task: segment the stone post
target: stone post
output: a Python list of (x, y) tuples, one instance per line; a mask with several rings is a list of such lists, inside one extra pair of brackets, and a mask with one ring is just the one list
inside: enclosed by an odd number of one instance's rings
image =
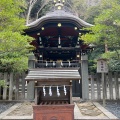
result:
[(89, 98), (89, 88), (88, 75), (88, 56), (86, 55), (81, 55), (81, 70), (82, 84), (82, 99), (84, 100), (88, 100)]
[[(29, 81), (27, 85), (27, 99), (31, 101), (34, 100), (34, 85), (35, 85), (34, 81)], [(29, 69), (34, 69), (35, 67), (35, 56), (33, 55), (29, 55), (28, 65)]]

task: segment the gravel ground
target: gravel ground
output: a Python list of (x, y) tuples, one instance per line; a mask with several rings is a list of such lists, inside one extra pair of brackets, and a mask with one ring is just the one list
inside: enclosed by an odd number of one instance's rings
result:
[[(117, 117), (120, 118), (120, 101), (107, 101), (106, 103), (106, 107), (105, 108)], [(102, 105), (102, 102), (99, 103)]]
[(11, 107), (15, 104), (17, 103), (11, 102), (0, 102), (0, 113), (4, 112), (5, 111)]

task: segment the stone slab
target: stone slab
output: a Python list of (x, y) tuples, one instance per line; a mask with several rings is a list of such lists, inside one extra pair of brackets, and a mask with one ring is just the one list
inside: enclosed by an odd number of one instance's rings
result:
[(33, 116), (16, 116), (18, 117), (14, 116), (7, 116), (2, 119), (3, 120), (33, 120)]
[(99, 104), (100, 103), (94, 102), (92, 103), (100, 110), (110, 119), (118, 119), (118, 118), (106, 109)]
[(76, 103), (74, 101), (75, 106), (74, 107), (74, 119), (76, 119), (76, 120), (81, 118), (82, 115)]
[(76, 103), (73, 104), (75, 104), (74, 115), (74, 120), (78, 120), (89, 119), (97, 119), (95, 120), (100, 119), (107, 119), (105, 120), (110, 119), (106, 116), (84, 116), (80, 111)]
[(6, 115), (7, 117), (7, 113), (8, 114), (12, 111), (16, 109), (17, 107), (21, 105), (21, 103), (18, 103), (14, 105), (4, 112), (0, 114), (0, 120), (4, 118)]
[(80, 97), (72, 97), (72, 101), (75, 102), (80, 102)]
[(6, 116), (13, 111), (22, 104), (20, 103), (18, 103), (14, 105), (4, 112), (0, 114), (0, 120), (33, 120), (33, 115), (29, 116)]

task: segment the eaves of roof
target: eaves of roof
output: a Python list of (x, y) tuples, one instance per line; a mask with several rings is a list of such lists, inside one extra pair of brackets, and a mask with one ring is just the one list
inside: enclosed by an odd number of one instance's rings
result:
[(43, 25), (44, 25), (45, 22), (48, 22), (48, 20), (51, 21), (59, 21), (57, 22), (66, 21), (70, 21), (76, 24), (78, 28), (79, 27), (92, 27), (93, 25), (88, 23), (84, 21), (78, 17), (70, 13), (63, 10), (57, 10), (53, 12), (51, 12), (42, 17), (31, 23), (26, 25), (27, 26), (28, 26), (30, 30), (32, 27), (32, 30), (36, 29)]

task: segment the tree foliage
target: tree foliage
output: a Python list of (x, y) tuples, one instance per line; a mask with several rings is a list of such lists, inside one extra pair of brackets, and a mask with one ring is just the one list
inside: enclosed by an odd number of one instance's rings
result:
[(84, 19), (85, 14), (87, 10), (87, 7), (86, 0), (73, 0), (72, 3), (73, 9), (75, 9), (76, 13), (79, 17)]
[(72, 5), (71, 3), (72, 7), (72, 8), (75, 12), (76, 10), (76, 14), (79, 15), (77, 16), (89, 23), (93, 24), (94, 23), (94, 19), (98, 14), (99, 16), (100, 10), (101, 12), (100, 6), (100, 2), (97, 1), (99, 0), (96, 0), (96, 2), (99, 2), (95, 5), (92, 5), (92, 6), (88, 4), (88, 0), (72, 0)]
[(0, 87), (8, 87), (6, 86), (5, 85), (5, 80), (0, 80)]
[[(120, 61), (120, 29), (120, 4), (118, 0), (113, 0), (115, 1), (109, 0), (103, 0), (101, 6), (102, 10), (99, 16), (96, 17), (94, 21), (95, 23), (95, 25), (87, 30), (91, 31), (88, 34), (84, 35), (81, 37), (87, 44), (91, 44), (92, 43), (96, 45), (96, 46), (100, 45), (105, 46), (104, 48), (104, 52), (98, 56), (101, 57), (110, 59), (110, 64), (112, 60), (112, 64), (114, 59), (115, 60)], [(107, 48), (107, 52), (106, 50)]]
[(27, 65), (25, 65), (27, 58), (26, 54), (28, 51), (28, 49), (26, 49), (30, 47), (29, 41), (30, 43), (32, 39), (33, 38), (27, 37), (29, 36), (24, 35), (24, 29), (26, 29), (25, 23), (25, 19), (21, 17), (23, 12), (24, 8), (25, 1), (23, 0), (11, 0), (7, 1), (5, 0), (1, 0), (0, 3), (0, 70), (5, 71), (17, 70), (21, 70), (25, 69)]
[(95, 24), (94, 19), (100, 14), (102, 10), (100, 6), (100, 4), (99, 4), (95, 6), (93, 6), (88, 8), (84, 14), (84, 20), (89, 23), (94, 24)]

